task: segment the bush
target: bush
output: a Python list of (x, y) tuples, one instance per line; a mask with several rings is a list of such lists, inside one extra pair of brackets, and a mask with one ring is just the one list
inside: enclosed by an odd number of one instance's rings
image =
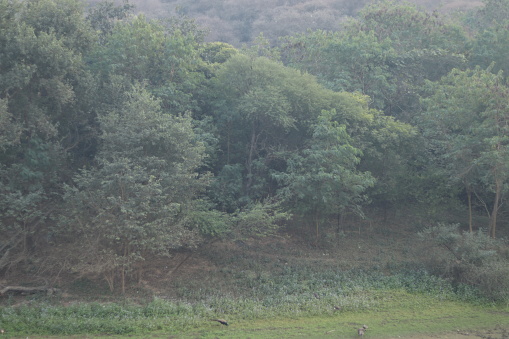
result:
[(437, 247), (437, 251), (429, 251), (430, 255), (423, 258), (424, 264), (430, 272), (451, 280), (457, 286), (464, 284), (476, 287), (484, 297), (496, 301), (509, 301), (509, 265), (507, 259), (504, 255), (507, 251), (508, 245), (506, 241), (490, 238), (483, 229), (476, 232), (460, 232), (458, 224), (448, 224), (440, 223), (436, 226), (428, 228), (419, 234), (423, 240), (429, 242), (431, 246)]

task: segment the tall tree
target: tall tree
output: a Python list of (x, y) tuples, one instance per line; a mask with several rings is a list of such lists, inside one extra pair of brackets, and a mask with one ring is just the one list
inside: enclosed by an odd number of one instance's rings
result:
[(336, 109), (337, 116), (346, 127), (349, 134), (357, 136), (355, 142), (360, 142), (363, 126), (371, 121), (372, 117), (363, 100), (360, 104), (357, 96), (346, 93), (338, 93), (325, 89), (317, 83), (314, 77), (284, 66), (280, 63), (266, 58), (240, 54), (232, 57), (217, 70), (217, 76), (211, 80), (211, 108), (220, 137), (221, 154), (218, 160), (216, 171), (222, 174), (218, 177), (224, 179), (227, 172), (235, 178), (240, 174), (242, 178), (242, 192), (238, 192), (244, 201), (259, 200), (274, 194), (277, 185), (269, 176), (270, 169), (281, 165), (275, 154), (282, 150), (295, 150), (301, 148), (312, 134), (312, 126), (322, 110)]
[(369, 172), (362, 172), (356, 169), (360, 161), (361, 151), (352, 145), (352, 140), (346, 130), (346, 126), (335, 121), (336, 110), (322, 111), (313, 127), (312, 139), (308, 139), (306, 147), (300, 152), (291, 152), (286, 160), (286, 168), (284, 172), (277, 172), (272, 175), (282, 184), (278, 193), (294, 213), (311, 218), (316, 230), (316, 241), (318, 241), (320, 224), (329, 216), (333, 214), (338, 214), (349, 208), (359, 207), (365, 198), (363, 194), (366, 189), (374, 184), (374, 179)]
[(97, 167), (85, 170), (74, 178), (76, 186), (67, 186), (65, 199), (67, 207), (61, 230), (62, 234), (71, 234), (76, 244), (78, 257), (74, 258), (83, 273), (88, 271), (103, 274), (113, 290), (115, 279), (120, 278), (121, 290), (125, 292), (125, 276), (133, 269), (135, 264), (150, 254), (163, 255), (170, 249), (195, 246), (200, 240), (200, 233), (187, 221), (193, 202), (205, 188), (207, 177), (198, 175), (196, 171), (201, 164), (204, 156), (204, 146), (195, 139), (192, 127), (192, 119), (188, 116), (175, 116), (162, 113), (159, 101), (154, 99), (145, 89), (138, 86), (126, 95), (124, 104), (121, 108), (105, 113), (99, 117), (102, 132), (100, 150), (96, 159)]
[(286, 62), (295, 67), (302, 68), (315, 75), (324, 86), (335, 91), (359, 92), (370, 96), (372, 100), (372, 106), (378, 109), (384, 109), (388, 97), (392, 96), (395, 89), (395, 84), (391, 83), (391, 76), (388, 63), (389, 58), (394, 58), (394, 52), (389, 40), (379, 41), (373, 32), (357, 32), (351, 35), (321, 31), (318, 31), (297, 37), (289, 38), (283, 50)]
[(9, 131), (1, 136), (0, 157), (0, 233), (2, 239), (7, 239), (2, 249), (11, 254), (11, 259), (1, 260), (9, 264), (17, 261), (12, 255), (16, 253), (25, 258), (38, 247), (37, 245), (47, 239), (49, 218), (53, 215), (56, 209), (54, 202), (59, 198), (61, 184), (69, 178), (69, 170), (87, 156), (80, 153), (90, 141), (92, 134), (87, 124), (94, 118), (88, 103), (94, 92), (94, 81), (85, 70), (82, 56), (89, 51), (95, 40), (95, 33), (84, 19), (83, 4), (72, 0), (38, 0), (18, 2), (2, 0), (0, 6), (0, 113), (1, 128)]
[(430, 84), (431, 96), (423, 101), (426, 109), (422, 117), (422, 126), (431, 144), (430, 148), (439, 158), (441, 166), (447, 170), (451, 178), (464, 183), (468, 194), (474, 186), (482, 185), (479, 197), (491, 192), (492, 196), (489, 202), (492, 208), (487, 210), (490, 217), (489, 230), (491, 236), (496, 237), (497, 219), (508, 178), (509, 150), (509, 90), (501, 73), (493, 74), (490, 69), (484, 70), (480, 68), (463, 71), (455, 70), (436, 84)]

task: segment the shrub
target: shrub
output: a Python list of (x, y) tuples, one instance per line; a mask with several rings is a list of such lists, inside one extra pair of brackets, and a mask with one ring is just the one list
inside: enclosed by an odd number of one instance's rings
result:
[(458, 224), (448, 224), (440, 223), (436, 226), (428, 228), (419, 234), (422, 239), (437, 247), (438, 251), (429, 251), (430, 255), (423, 258), (425, 266), (433, 273), (451, 280), (454, 285), (466, 284), (478, 288), (481, 294), (485, 297), (495, 301), (509, 301), (509, 265), (504, 255), (507, 251), (508, 245), (505, 241), (489, 237), (485, 231), (481, 230), (477, 232), (460, 232)]

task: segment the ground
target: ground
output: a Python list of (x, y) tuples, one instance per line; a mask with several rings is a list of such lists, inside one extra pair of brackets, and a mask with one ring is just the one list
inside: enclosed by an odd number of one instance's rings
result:
[[(420, 241), (416, 235), (426, 222), (422, 220), (416, 223), (406, 222), (385, 222), (381, 219), (372, 218), (367, 220), (353, 220), (335, 223), (319, 230), (318, 239), (314, 228), (303, 225), (281, 230), (277, 235), (264, 238), (241, 238), (210, 241), (195, 251), (185, 251), (173, 253), (169, 258), (150, 259), (145, 261), (139, 278), (130, 280), (129, 297), (150, 298), (154, 296), (171, 299), (182, 297), (181, 286), (194, 286), (205, 281), (220, 290), (227, 290), (229, 286), (225, 278), (235, 269), (242, 268), (243, 274), (270, 274), (271, 267), (280, 267), (286, 265), (297, 265), (344, 269), (363, 267), (367, 269), (377, 266), (382, 269), (389, 269), (403, 263), (409, 263), (432, 250), (429, 245)], [(76, 275), (59, 272), (57, 279), (41, 279), (55, 282), (62, 290), (62, 301), (71, 303), (77, 300), (95, 300), (99, 294), (102, 300), (114, 301), (119, 295), (109, 293), (107, 284), (101, 279), (76, 279)], [(445, 338), (454, 339), (479, 338), (509, 338), (509, 327), (470, 332), (454, 330), (434, 336), (415, 336), (411, 339)], [(41, 282), (33, 283), (35, 275), (29, 271), (11, 272), (0, 282), (0, 286), (15, 285), (39, 285)], [(20, 304), (27, 303), (23, 297), (16, 300)]]

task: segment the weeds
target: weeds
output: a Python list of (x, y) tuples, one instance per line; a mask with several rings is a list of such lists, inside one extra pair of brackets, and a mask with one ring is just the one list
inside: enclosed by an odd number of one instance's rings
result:
[(234, 284), (248, 286), (243, 295), (226, 294), (221, 291), (190, 289), (183, 293), (187, 298), (182, 297), (177, 300), (165, 300), (158, 297), (143, 305), (125, 304), (78, 303), (65, 307), (39, 302), (35, 305), (3, 308), (0, 312), (0, 322), (7, 332), (22, 335), (37, 334), (46, 335), (97, 334), (129, 334), (163, 330), (178, 333), (191, 329), (211, 318), (219, 316), (234, 317), (237, 321), (259, 319), (307, 317), (333, 315), (338, 312), (377, 311), (382, 310), (393, 295), (388, 291), (404, 291), (415, 294), (423, 294), (442, 300), (468, 299), (478, 295), (470, 288), (455, 289), (446, 281), (428, 274), (425, 270), (403, 271), (387, 276), (378, 271), (351, 270), (343, 271), (328, 270), (320, 272), (294, 267), (286, 267), (276, 276), (247, 274), (237, 277)]
[(451, 281), (453, 286), (463, 289), (462, 285), (467, 285), (477, 289), (482, 296), (493, 301), (509, 301), (509, 263), (507, 255), (507, 243), (503, 240), (490, 238), (483, 229), (476, 232), (460, 232), (458, 224), (445, 224), (441, 223), (420, 233), (421, 237), (437, 248), (423, 261), (427, 268), (436, 275), (441, 276)]
[[(206, 272), (202, 279), (173, 280), (171, 290), (176, 293), (170, 296), (164, 295), (135, 304), (128, 301), (121, 303), (76, 303), (65, 307), (52, 305), (53, 300), (35, 297), (29, 305), (3, 307), (0, 311), (0, 327), (5, 329), (7, 333), (23, 336), (34, 335), (74, 335), (91, 334), (142, 335), (149, 332), (172, 333), (187, 333), (204, 328), (210, 319), (221, 317), (231, 320), (235, 323), (272, 322), (276, 319), (334, 318), (341, 314), (340, 319), (358, 314), (380, 314), (401, 312), (398, 317), (415, 316), (426, 308), (435, 310), (454, 303), (456, 308), (470, 304), (485, 305), (494, 300), (493, 296), (498, 293), (499, 300), (507, 300), (503, 289), (485, 290), (491, 286), (505, 286), (507, 258), (494, 261), (490, 260), (497, 252), (490, 239), (478, 239), (471, 235), (466, 237), (445, 234), (440, 239), (448, 244), (454, 243), (456, 251), (443, 261), (436, 260), (441, 266), (394, 263), (385, 265), (375, 262), (376, 266), (343, 270), (332, 261), (298, 260), (291, 256), (267, 256), (254, 256), (239, 252), (222, 253), (214, 252), (211, 257), (220, 269), (214, 272)], [(461, 268), (476, 267), (476, 271), (471, 271), (460, 280), (453, 280), (443, 272), (457, 272), (452, 265), (458, 265), (458, 257), (463, 259)], [(75, 283), (74, 289), (86, 292), (96, 289), (90, 281), (82, 280)], [(484, 281), (490, 286), (481, 285), (485, 277), (495, 280)], [(494, 267), (495, 263), (500, 266), (498, 270), (485, 269)], [(444, 271), (437, 271), (436, 267), (448, 269)], [(387, 320), (379, 318), (380, 325)], [(477, 245), (482, 251), (475, 251)]]

